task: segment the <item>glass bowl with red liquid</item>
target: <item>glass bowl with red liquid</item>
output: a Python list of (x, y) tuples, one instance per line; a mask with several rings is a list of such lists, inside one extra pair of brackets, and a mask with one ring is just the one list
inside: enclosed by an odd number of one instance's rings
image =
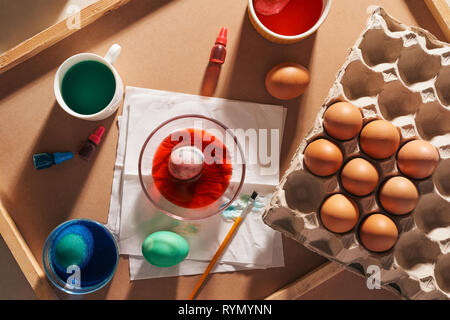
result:
[(171, 119), (164, 122), (153, 131), (144, 142), (139, 158), (138, 170), (140, 182), (145, 195), (156, 208), (173, 218), (181, 220), (196, 220), (208, 218), (221, 212), (231, 205), (238, 195), (244, 182), (246, 169), (245, 158), (242, 148), (233, 132), (220, 122), (214, 119), (199, 115), (183, 115)]

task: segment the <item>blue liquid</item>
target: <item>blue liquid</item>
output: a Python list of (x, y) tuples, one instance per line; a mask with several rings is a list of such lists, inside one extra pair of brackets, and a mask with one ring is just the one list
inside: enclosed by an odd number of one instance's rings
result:
[[(60, 235), (64, 235), (70, 233), (70, 229), (73, 229), (75, 233), (80, 229), (80, 226), (85, 227), (89, 230), (92, 236), (92, 240), (88, 243), (90, 247), (88, 250), (92, 250), (92, 254), (88, 262), (84, 265), (80, 265), (81, 287), (82, 288), (92, 287), (100, 285), (112, 275), (116, 268), (118, 257), (117, 249), (114, 241), (111, 235), (101, 226), (96, 223), (85, 220), (75, 220), (64, 225), (53, 234), (51, 236), (55, 242), (52, 246), (53, 247), (57, 246), (57, 241), (62, 238)], [(55, 262), (54, 250), (51, 250), (50, 259), (50, 264), (53, 271), (63, 282), (67, 281), (68, 277), (72, 275), (63, 271)]]

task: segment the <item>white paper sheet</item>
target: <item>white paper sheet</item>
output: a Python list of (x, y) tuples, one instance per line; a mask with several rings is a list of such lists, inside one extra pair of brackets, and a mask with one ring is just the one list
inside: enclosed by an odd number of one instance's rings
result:
[[(172, 219), (157, 211), (144, 196), (137, 175), (137, 160), (143, 143), (150, 132), (162, 122), (180, 114), (202, 114), (219, 120), (229, 127), (246, 129), (251, 128), (279, 129), (281, 142), (286, 110), (279, 106), (265, 105), (214, 98), (207, 98), (186, 94), (127, 87), (123, 114), (119, 120), (119, 138), (109, 214), (108, 227), (119, 237), (120, 253), (130, 255), (130, 275), (132, 279), (202, 273), (205, 267), (233, 223), (225, 220), (220, 214), (200, 222), (188, 223)], [(284, 265), (281, 236), (263, 223), (260, 216), (262, 210), (248, 215), (214, 272), (231, 271)], [(150, 265), (142, 258), (141, 245), (146, 236), (157, 230), (171, 230), (183, 235), (190, 245), (190, 253), (185, 261), (173, 268), (158, 268)], [(242, 193), (251, 193), (254, 189), (270, 200), (270, 193), (278, 182), (278, 172), (272, 175), (260, 175), (262, 165), (256, 164), (248, 167), (246, 181)]]
[[(178, 265), (168, 268), (159, 268), (151, 265), (141, 256), (129, 256), (130, 274), (130, 279), (133, 280), (147, 279), (163, 277), (170, 277), (182, 275), (194, 275), (203, 273), (210, 261), (205, 261), (185, 260)], [(265, 269), (271, 267), (284, 267), (284, 260), (282, 243), (281, 239), (274, 241), (273, 250), (273, 260), (270, 265), (244, 264), (218, 262), (211, 272), (211, 273), (224, 272), (230, 272), (253, 269)]]

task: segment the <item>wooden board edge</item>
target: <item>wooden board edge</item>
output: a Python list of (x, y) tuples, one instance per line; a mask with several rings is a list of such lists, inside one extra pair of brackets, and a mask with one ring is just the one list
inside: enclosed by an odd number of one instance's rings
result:
[(426, 4), (442, 30), (448, 42), (450, 42), (450, 8), (446, 1), (447, 0), (425, 0)]
[(80, 28), (68, 28), (68, 20), (74, 17), (69, 17), (53, 25), (30, 38), (0, 55), (0, 74), (1, 74), (23, 62), (60, 41), (95, 21), (106, 14), (122, 6), (132, 0), (100, 0), (94, 3), (80, 11)]
[(47, 279), (43, 270), (28, 246), (18, 229), (11, 217), (1, 202), (0, 203), (0, 233), (25, 277), (36, 295), (37, 298), (41, 300), (51, 300), (58, 299), (53, 289)]
[(344, 267), (337, 264), (333, 262), (326, 262), (306, 275), (302, 277), (265, 298), (265, 300), (297, 300), (310, 291), (330, 279), (344, 270)]

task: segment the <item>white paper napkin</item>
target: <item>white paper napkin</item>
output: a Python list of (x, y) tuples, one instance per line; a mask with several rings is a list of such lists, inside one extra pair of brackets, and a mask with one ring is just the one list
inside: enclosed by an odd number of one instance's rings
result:
[[(167, 268), (159, 268), (149, 264), (142, 256), (129, 256), (130, 262), (130, 276), (131, 280), (146, 279), (164, 277), (171, 277), (181, 275), (193, 275), (203, 273), (210, 261), (204, 261), (186, 260), (175, 266)], [(269, 265), (246, 264), (218, 262), (211, 272), (211, 273), (224, 272), (230, 272), (253, 269), (264, 269), (272, 267), (283, 267), (284, 263), (283, 248), (281, 238), (274, 241), (273, 250), (273, 262)]]
[[(278, 129), (280, 146), (286, 113), (284, 107), (212, 98), (206, 98), (193, 95), (137, 88), (127, 87), (123, 113), (119, 120), (119, 137), (108, 223), (108, 227), (119, 237), (120, 253), (130, 255), (130, 275), (132, 280), (137, 279), (202, 273), (231, 226), (232, 222), (226, 220), (220, 215), (194, 223), (181, 222), (170, 218), (156, 210), (145, 197), (142, 191), (137, 174), (137, 166), (140, 150), (148, 134), (163, 121), (182, 114), (200, 114), (217, 119), (230, 128)], [(260, 216), (263, 210), (261, 209), (248, 215), (214, 271), (214, 272), (229, 271), (284, 265), (282, 250), (281, 235), (265, 225)], [(177, 266), (170, 268), (158, 268), (150, 265), (142, 258), (141, 247), (143, 241), (150, 233), (160, 230), (171, 230), (183, 235), (190, 245), (190, 252), (186, 260)], [(254, 190), (260, 193), (262, 198), (270, 199), (270, 193), (279, 180), (278, 171), (271, 175), (261, 175), (261, 170), (268, 170), (267, 166), (259, 164), (248, 165), (246, 180), (242, 193), (250, 194)], [(274, 165), (278, 170), (279, 162)]]

